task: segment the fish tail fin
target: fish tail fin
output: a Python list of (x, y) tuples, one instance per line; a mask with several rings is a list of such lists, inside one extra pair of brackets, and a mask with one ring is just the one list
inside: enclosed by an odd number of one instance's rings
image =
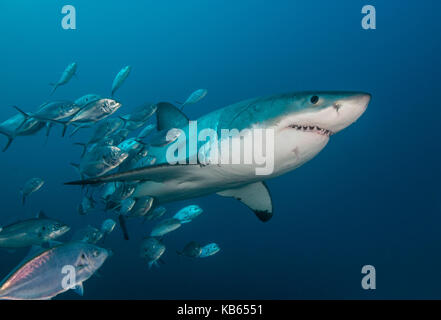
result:
[(26, 200), (26, 196), (23, 191), (19, 192), (21, 193), (22, 201), (22, 205), (25, 205)]
[(66, 133), (68, 124), (69, 122), (65, 123), (61, 123), (63, 124), (62, 137), (64, 137)]
[(29, 113), (25, 112), (18, 107), (16, 106), (11, 106), (20, 113), (24, 118), (23, 122), (20, 125), (17, 129), (17, 131), (21, 129), (21, 128), (25, 123), (28, 119), (32, 117)]
[(50, 95), (54, 95), (53, 94), (56, 90), (58, 88), (58, 84), (56, 82), (55, 84), (53, 83), (48, 84), (54, 87), (53, 88), (50, 94)]
[(152, 261), (148, 262), (148, 266), (150, 270), (153, 266), (160, 268), (159, 267), (159, 265), (157, 261), (155, 260), (156, 261)]
[(127, 123), (128, 120), (120, 116), (118, 116), (119, 119), (123, 121), (123, 128), (126, 127)]
[(4, 152), (8, 149), (12, 142), (13, 141), (13, 137), (9, 134), (8, 133), (1, 130), (0, 129), (0, 134), (1, 134), (5, 135), (8, 140), (6, 144), (3, 148), (2, 151)]
[(87, 146), (87, 144), (83, 143), (74, 143), (74, 145), (78, 145), (82, 147), (83, 149), (81, 154), (81, 158), (83, 157), (86, 152)]
[(77, 132), (81, 129), (86, 128), (90, 128), (90, 126), (86, 125), (80, 126), (74, 125), (75, 128), (73, 130), (69, 136), (70, 137), (71, 137)]
[(80, 175), (81, 177), (82, 175), (80, 169), (80, 165), (76, 163), (70, 163), (71, 166), (75, 168)]
[(118, 217), (121, 228), (123, 232), (123, 235), (125, 240), (129, 240), (129, 236), (127, 228), (126, 223), (124, 216), (120, 214)]

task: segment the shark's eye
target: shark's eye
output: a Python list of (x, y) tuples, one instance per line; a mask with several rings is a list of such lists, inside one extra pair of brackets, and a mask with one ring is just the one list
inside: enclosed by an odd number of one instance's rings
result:
[(312, 96), (310, 100), (312, 104), (317, 104), (318, 100), (319, 102), (319, 97), (317, 96)]

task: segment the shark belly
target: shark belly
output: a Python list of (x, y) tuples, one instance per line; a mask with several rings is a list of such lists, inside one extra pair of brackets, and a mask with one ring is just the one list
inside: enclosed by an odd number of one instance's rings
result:
[(253, 182), (263, 180), (263, 176), (255, 176), (252, 166), (236, 165), (208, 165), (206, 166), (194, 165), (192, 169), (187, 171), (184, 176), (175, 177), (171, 177), (162, 181), (151, 181), (139, 182), (133, 195), (138, 198), (148, 196), (154, 197), (157, 203), (163, 203), (176, 201), (199, 197), (219, 192), (228, 189), (236, 188)]

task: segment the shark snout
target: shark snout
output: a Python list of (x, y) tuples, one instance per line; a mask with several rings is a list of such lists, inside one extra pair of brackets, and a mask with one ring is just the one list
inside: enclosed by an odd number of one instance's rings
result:
[(327, 127), (330, 130), (334, 133), (339, 132), (353, 123), (365, 112), (369, 103), (371, 99), (371, 94), (367, 93), (356, 93), (350, 94), (342, 98), (335, 101), (333, 108), (335, 113), (330, 118), (330, 122)]

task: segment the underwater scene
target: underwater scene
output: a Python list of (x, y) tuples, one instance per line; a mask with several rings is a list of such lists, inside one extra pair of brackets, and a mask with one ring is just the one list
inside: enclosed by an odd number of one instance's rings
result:
[(120, 299), (126, 300), (215, 299), (441, 299), (441, 232), (441, 179), (440, 36), (440, 1), (253, 0), (123, 1), (54, 1), (4, 0), (0, 2), (1, 57), (0, 164), (2, 209), (0, 215), (0, 300), (75, 300)]

